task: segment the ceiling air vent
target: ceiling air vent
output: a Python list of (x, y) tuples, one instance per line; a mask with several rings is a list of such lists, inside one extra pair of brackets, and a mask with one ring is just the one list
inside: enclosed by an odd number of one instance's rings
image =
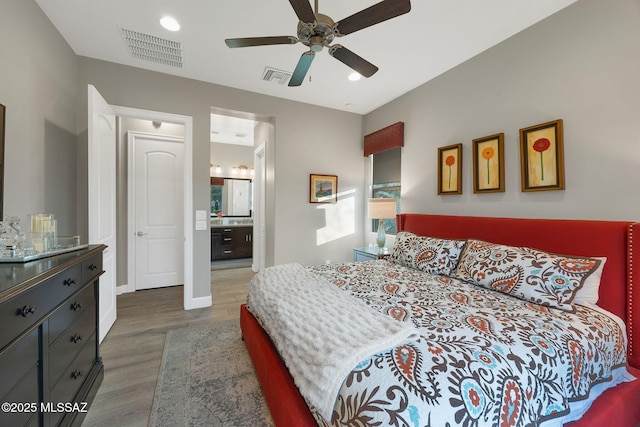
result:
[(126, 29), (121, 29), (121, 34), (131, 56), (137, 59), (178, 68), (183, 68), (182, 46), (181, 43), (142, 33)]
[(286, 85), (291, 77), (292, 72), (285, 71), (266, 66), (262, 76), (263, 81), (271, 82), (275, 82), (281, 85)]

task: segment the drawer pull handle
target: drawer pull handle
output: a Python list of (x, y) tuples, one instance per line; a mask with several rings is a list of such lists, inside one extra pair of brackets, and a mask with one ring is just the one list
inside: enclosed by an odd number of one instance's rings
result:
[(94, 271), (94, 270), (98, 269), (98, 266), (92, 263), (93, 264), (90, 264), (88, 268), (90, 271)]
[(27, 305), (26, 305), (22, 307), (22, 308), (18, 310), (18, 314), (22, 316), (23, 317), (27, 317), (31, 315), (32, 314), (34, 314), (37, 309), (38, 308), (33, 306)]
[(224, 238), (224, 241), (230, 241), (233, 239), (229, 238)]
[(71, 310), (76, 311), (80, 310), (83, 307), (81, 303), (75, 302), (70, 306)]
[(83, 375), (83, 371), (81, 370), (75, 370), (71, 373), (71, 377), (74, 379), (77, 379)]
[(76, 343), (77, 343), (83, 339), (83, 336), (79, 334), (76, 334), (71, 337), (71, 342)]
[(225, 250), (224, 252), (225, 254), (229, 254), (233, 251), (229, 250)]
[(75, 284), (76, 284), (76, 280), (73, 278), (68, 278), (63, 281), (63, 285), (67, 286), (71, 286)]

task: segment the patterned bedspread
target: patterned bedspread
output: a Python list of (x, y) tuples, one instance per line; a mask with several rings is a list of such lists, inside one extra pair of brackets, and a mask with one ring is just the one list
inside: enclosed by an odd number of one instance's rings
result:
[(325, 420), (312, 410), (319, 424), (327, 426), (365, 425), (396, 426), (515, 426), (551, 425), (568, 414), (570, 402), (587, 400), (594, 385), (610, 382), (612, 386), (629, 378), (617, 378), (611, 371), (626, 364), (626, 346), (625, 335), (618, 322), (597, 310), (578, 305), (574, 313), (547, 308), (444, 276), (431, 275), (382, 260), (368, 262), (312, 266), (308, 268), (344, 290), (366, 302), (369, 306), (398, 320), (413, 322), (421, 332), (421, 339), (376, 355), (360, 363), (344, 381), (331, 421)]

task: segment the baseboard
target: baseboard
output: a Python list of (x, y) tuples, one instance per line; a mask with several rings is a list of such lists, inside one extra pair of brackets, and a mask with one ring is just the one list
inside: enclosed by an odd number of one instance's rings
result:
[(120, 295), (126, 293), (134, 292), (135, 290), (134, 286), (132, 285), (124, 284), (126, 285), (122, 285), (116, 286), (116, 295)]
[(185, 310), (188, 310), (200, 308), (211, 307), (212, 305), (212, 298), (210, 294), (209, 296), (196, 298), (191, 298), (191, 300), (187, 301), (185, 301)]

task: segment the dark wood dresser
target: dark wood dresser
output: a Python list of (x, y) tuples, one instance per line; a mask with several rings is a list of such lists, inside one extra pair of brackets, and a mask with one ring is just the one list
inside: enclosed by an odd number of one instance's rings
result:
[(0, 426), (64, 426), (81, 424), (102, 380), (104, 372), (99, 352), (98, 333), (98, 316), (99, 278), (102, 273), (102, 255), (105, 245), (93, 245), (84, 249), (24, 263), (0, 263), (0, 405)]

